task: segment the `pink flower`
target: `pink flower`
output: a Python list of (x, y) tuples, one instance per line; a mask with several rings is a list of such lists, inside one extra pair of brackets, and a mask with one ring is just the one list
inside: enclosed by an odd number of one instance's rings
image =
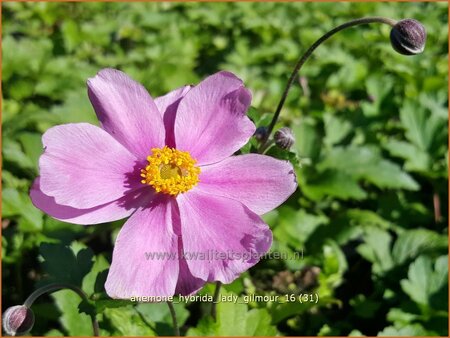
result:
[[(66, 124), (50, 128), (43, 136), (44, 152), (39, 160), (40, 176), (35, 181), (30, 193), (34, 205), (56, 219), (77, 224), (93, 224), (114, 221), (130, 216), (117, 237), (111, 266), (105, 287), (108, 294), (114, 298), (126, 298), (143, 296), (167, 296), (175, 294), (192, 294), (201, 288), (205, 282), (218, 281), (229, 283), (259, 261), (259, 256), (267, 252), (272, 243), (272, 232), (259, 216), (275, 208), (285, 201), (296, 189), (294, 170), (289, 162), (257, 154), (231, 156), (253, 136), (256, 127), (245, 114), (251, 102), (251, 94), (236, 76), (228, 72), (219, 72), (207, 78), (195, 87), (185, 86), (153, 100), (143, 86), (116, 69), (104, 69), (88, 81), (88, 93), (102, 128), (85, 123)], [(152, 253), (166, 256), (150, 257)]]

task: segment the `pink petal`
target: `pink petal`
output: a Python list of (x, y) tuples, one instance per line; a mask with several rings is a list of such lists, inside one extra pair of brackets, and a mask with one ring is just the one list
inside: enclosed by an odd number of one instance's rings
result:
[(272, 234), (269, 228), (260, 218), (241, 203), (231, 199), (202, 193), (198, 188), (183, 194), (179, 195), (177, 199), (180, 213), (183, 248), (188, 267), (193, 276), (208, 281), (220, 281), (224, 283), (230, 283), (242, 273), (257, 263), (262, 255), (270, 248), (272, 240)]
[(191, 271), (190, 271), (185, 258), (183, 256), (183, 244), (181, 230), (181, 223), (180, 218), (179, 211), (176, 207), (176, 212), (174, 212), (174, 231), (178, 237), (178, 245), (179, 271), (179, 275), (175, 291), (175, 295), (181, 295), (185, 296), (189, 295), (194, 294), (202, 288), (206, 282), (203, 280), (192, 275)]
[[(179, 264), (180, 268), (179, 275), (175, 291), (175, 295), (181, 295), (186, 296), (191, 295), (196, 293), (207, 283), (203, 280), (194, 276), (189, 269), (186, 259), (180, 259)], [(180, 256), (181, 258), (181, 251)]]
[(85, 209), (99, 206), (118, 199), (122, 197), (128, 192), (142, 186), (140, 182), (136, 159), (131, 153), (101, 128), (85, 123), (59, 125), (51, 128), (42, 137), (45, 152), (41, 155), (39, 162), (40, 172), (40, 188), (45, 195), (54, 197), (56, 203), (80, 209)]
[(109, 222), (119, 220), (130, 216), (138, 207), (143, 205), (151, 200), (153, 194), (149, 189), (145, 188), (131, 192), (125, 196), (119, 199), (97, 207), (86, 209), (78, 209), (56, 203), (54, 198), (46, 195), (40, 190), (39, 176), (34, 182), (30, 192), (31, 199), (34, 206), (56, 219), (66, 222), (85, 225)]
[(166, 145), (170, 147), (175, 147), (174, 128), (175, 118), (178, 107), (180, 101), (186, 94), (191, 88), (191, 86), (184, 86), (174, 90), (163, 96), (159, 97), (155, 99), (155, 103), (159, 111), (163, 114), (163, 118), (166, 132)]
[[(179, 266), (177, 254), (178, 239), (172, 228), (173, 219), (172, 210), (174, 200), (159, 194), (148, 207), (142, 208), (135, 212), (124, 225), (120, 231), (116, 241), (111, 265), (105, 286), (108, 295), (113, 298), (128, 299), (134, 296), (170, 296), (174, 294), (179, 272)], [(160, 254), (166, 256), (150, 256), (149, 253)]]
[(164, 146), (164, 140), (165, 136), (163, 119), (156, 106), (152, 98), (143, 86), (129, 77), (124, 73), (120, 71), (112, 69), (103, 69), (94, 77), (89, 79), (87, 83), (89, 97), (103, 128), (140, 159), (144, 160), (149, 154), (151, 148)]
[(251, 210), (257, 214), (263, 214), (274, 209), (281, 204), (296, 190), (297, 186), (296, 179), (293, 167), (288, 161), (278, 160), (268, 156), (253, 154), (232, 156), (218, 163), (201, 167), (200, 181), (198, 188), (205, 192), (230, 198), (239, 201), (245, 205)]
[(231, 73), (227, 72), (219, 72), (207, 78), (190, 90), (180, 102), (178, 108), (175, 121), (175, 138), (177, 149), (190, 152), (193, 157), (200, 164), (205, 164), (217, 162), (229, 156), (246, 144), (255, 131), (255, 126), (245, 114), (251, 102), (251, 94), (244, 86), (241, 80)]

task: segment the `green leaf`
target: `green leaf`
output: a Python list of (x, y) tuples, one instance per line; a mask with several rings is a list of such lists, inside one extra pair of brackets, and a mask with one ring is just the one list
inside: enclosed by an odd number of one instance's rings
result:
[(411, 323), (421, 317), (419, 315), (406, 312), (401, 309), (397, 308), (391, 308), (388, 313), (387, 315), (387, 319), (391, 322), (395, 323), (397, 325), (406, 325)]
[(379, 331), (378, 336), (428, 336), (433, 335), (433, 334), (425, 329), (424, 329), (422, 325), (418, 324), (412, 324), (399, 328), (397, 328), (393, 326), (390, 326), (383, 329), (384, 330), (380, 332)]
[(274, 230), (275, 238), (290, 245), (292, 248), (297, 249), (302, 248), (307, 241), (309, 237), (319, 225), (327, 223), (327, 218), (323, 216), (318, 216), (307, 214), (304, 210), (296, 211), (294, 209), (287, 207), (283, 207), (280, 211), (280, 218), (279, 223)]
[(34, 232), (41, 231), (43, 226), (43, 213), (32, 204), (28, 194), (19, 191), (11, 188), (7, 188), (2, 190), (2, 209), (3, 217), (9, 218), (10, 217), (19, 216), (19, 226), (22, 231), (27, 232)]
[(52, 109), (51, 113), (58, 117), (62, 123), (74, 123), (78, 122), (89, 123), (96, 125), (99, 123), (94, 112), (86, 94), (86, 90), (77, 90), (69, 92), (67, 98), (63, 104)]
[(109, 308), (105, 309), (104, 314), (108, 319), (112, 325), (115, 330), (112, 335), (131, 336), (154, 336), (156, 335), (153, 329), (144, 320), (141, 316), (136, 309), (131, 306), (116, 308)]
[(401, 188), (411, 190), (417, 190), (419, 186), (409, 175), (401, 170), (399, 166), (389, 161), (382, 158), (379, 150), (372, 146), (349, 146), (345, 148), (337, 147), (332, 149), (318, 166), (319, 170), (333, 169), (341, 171), (358, 179), (364, 179), (381, 188)]
[(349, 122), (332, 114), (327, 113), (323, 115), (324, 120), (325, 134), (324, 143), (329, 146), (335, 145), (341, 141), (349, 134), (352, 129), (352, 124)]
[[(205, 335), (220, 336), (273, 336), (277, 334), (276, 328), (271, 325), (271, 319), (266, 309), (253, 309), (249, 311), (247, 305), (236, 302), (222, 301), (217, 304), (217, 320), (215, 323), (211, 317), (206, 317), (200, 320), (196, 328), (188, 329), (187, 336)], [(232, 294), (222, 292), (221, 295), (227, 296)]]
[(413, 229), (401, 233), (393, 246), (392, 255), (396, 264), (400, 264), (404, 262), (408, 259), (416, 258), (419, 254), (433, 250), (445, 250), (448, 245), (448, 240), (447, 236), (441, 235), (433, 231), (426, 229)]
[(366, 198), (367, 194), (359, 185), (356, 179), (352, 176), (341, 171), (333, 170), (325, 170), (325, 171), (312, 178), (308, 178), (307, 182), (302, 185), (302, 191), (310, 198), (318, 202), (328, 196), (329, 196), (345, 200), (350, 199), (361, 200)]
[(77, 286), (81, 286), (83, 278), (91, 269), (93, 265), (93, 254), (91, 250), (74, 241), (70, 247), (62, 244), (58, 244), (42, 243), (40, 247), (40, 252), (42, 260), (42, 264), (44, 269), (48, 275), (47, 282), (64, 282), (73, 284)]
[(355, 316), (367, 319), (373, 318), (378, 310), (382, 304), (381, 302), (372, 300), (367, 298), (364, 294), (359, 294), (352, 299), (351, 298), (349, 302), (353, 309)]
[[(136, 309), (148, 323), (154, 323), (154, 331), (160, 336), (170, 336), (174, 334), (172, 318), (168, 305), (164, 302), (162, 303), (143, 303), (139, 304), (135, 307)], [(189, 311), (185, 308), (183, 303), (173, 303), (179, 327), (183, 326), (189, 316)]]
[(335, 287), (341, 284), (343, 279), (343, 275), (348, 268), (348, 266), (346, 258), (338, 244), (333, 240), (329, 239), (323, 247), (323, 273), (327, 279), (327, 284), (331, 285)]
[(35, 164), (30, 157), (27, 156), (23, 151), (19, 143), (11, 140), (4, 140), (3, 143), (2, 152), (5, 160), (13, 163), (19, 167), (23, 169), (35, 169)]
[(427, 111), (415, 102), (407, 100), (400, 111), (400, 116), (402, 123), (406, 130), (406, 137), (420, 149), (424, 151), (435, 150), (439, 148), (445, 147), (444, 143), (447, 138), (447, 119), (445, 119), (440, 116)]
[(84, 313), (79, 313), (78, 306), (82, 300), (78, 294), (71, 290), (61, 290), (52, 294), (56, 304), (61, 313), (60, 319), (59, 319), (64, 328), (70, 336), (92, 336), (93, 332), (91, 318)]
[[(95, 256), (93, 265), (91, 269), (84, 277), (82, 283), (82, 288), (89, 296), (95, 293), (104, 292), (104, 282), (103, 278), (109, 267), (109, 263), (103, 255)], [(101, 285), (98, 285), (100, 281)]]
[(366, 84), (367, 92), (370, 96), (374, 102), (362, 102), (361, 106), (362, 106), (363, 111), (366, 116), (374, 116), (383, 114), (383, 111), (381, 109), (381, 104), (387, 95), (392, 89), (394, 82), (391, 76), (382, 75), (378, 73), (372, 73), (372, 75), (367, 79)]
[(274, 157), (275, 158), (289, 161), (294, 166), (299, 166), (300, 164), (300, 160), (298, 155), (296, 152), (282, 149), (276, 146), (273, 146), (269, 148), (265, 154), (265, 155)]
[(404, 292), (409, 295), (411, 299), (417, 303), (427, 307), (434, 307), (438, 306), (443, 309), (447, 309), (446, 301), (448, 296), (446, 296), (448, 281), (448, 256), (441, 256), (435, 261), (434, 266), (431, 258), (427, 256), (419, 256), (410, 266), (408, 272), (408, 279), (402, 279), (400, 283)]
[(27, 132), (19, 134), (18, 138), (24, 150), (24, 152), (34, 165), (33, 166), (37, 173), (39, 165), (39, 158), (43, 151), (43, 148), (41, 140), (41, 135), (36, 133), (30, 133)]
[(426, 172), (431, 169), (432, 161), (428, 153), (422, 150), (416, 146), (410, 143), (404, 141), (400, 141), (393, 139), (388, 139), (384, 146), (388, 150), (392, 156), (396, 156), (402, 158), (406, 160), (405, 169), (411, 171)]
[(372, 269), (374, 274), (381, 274), (386, 272), (390, 270), (393, 266), (393, 259), (392, 259), (390, 247), (392, 239), (388, 232), (382, 229), (372, 226), (368, 226), (364, 231), (364, 241), (365, 243), (358, 246), (357, 250), (364, 258), (373, 263)]
[(308, 158), (315, 162), (320, 152), (320, 144), (321, 144), (318, 133), (316, 130), (316, 127), (312, 119), (301, 119), (299, 123), (294, 123), (291, 127), (295, 137), (295, 141), (294, 146), (298, 153), (301, 158)]

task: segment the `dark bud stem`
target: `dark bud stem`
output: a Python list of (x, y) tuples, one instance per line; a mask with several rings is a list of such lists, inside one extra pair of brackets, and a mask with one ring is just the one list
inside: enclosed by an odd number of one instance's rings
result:
[(168, 301), (167, 303), (170, 311), (173, 323), (174, 332), (174, 336), (180, 336), (180, 330), (178, 324), (176, 313), (174, 308), (172, 302)]
[(213, 300), (211, 308), (211, 315), (214, 320), (215, 321), (216, 321), (217, 315), (217, 308), (218, 298), (220, 294), (221, 284), (222, 286), (221, 282), (217, 281), (215, 291), (213, 296)]
[[(50, 284), (42, 287), (33, 292), (24, 302), (23, 306), (30, 308), (36, 299), (40, 297), (41, 295), (54, 292), (63, 289), (69, 289), (77, 293), (80, 297), (84, 301), (88, 302), (88, 297), (84, 291), (77, 287), (73, 285), (64, 283), (57, 283), (53, 284)], [(97, 320), (94, 313), (91, 317), (93, 332), (93, 336), (99, 336), (99, 328)]]
[(393, 27), (397, 24), (397, 21), (388, 18), (380, 17), (367, 17), (353, 20), (340, 25), (326, 33), (310, 46), (308, 50), (299, 58), (289, 79), (286, 87), (283, 93), (279, 103), (277, 107), (272, 120), (268, 128), (267, 134), (260, 147), (259, 152), (261, 152), (261, 150), (266, 148), (266, 144), (270, 136), (279, 117), (282, 108), (284, 104), (290, 89), (298, 73), (303, 65), (318, 46), (338, 32), (343, 30), (347, 28), (363, 24), (378, 23), (387, 24)]

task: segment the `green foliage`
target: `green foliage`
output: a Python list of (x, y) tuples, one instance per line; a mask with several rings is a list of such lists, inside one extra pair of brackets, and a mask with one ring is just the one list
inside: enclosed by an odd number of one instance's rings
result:
[[(295, 82), (275, 129), (289, 125), (297, 140), (288, 152), (271, 145), (265, 154), (294, 163), (299, 189), (279, 208), (263, 216), (274, 232), (271, 252), (285, 255), (283, 259), (264, 259), (230, 285), (223, 286), (222, 295), (238, 295), (240, 302), (218, 302), (216, 322), (209, 316), (211, 303), (191, 302), (174, 304), (183, 335), (360, 335), (448, 335), (448, 142), (448, 42), (447, 3), (55, 3), (2, 3), (3, 22), (2, 29), (2, 211), (3, 309), (21, 303), (34, 289), (51, 282), (68, 282), (82, 288), (90, 300), (83, 303), (77, 294), (68, 290), (55, 292), (51, 298), (41, 298), (32, 306), (37, 319), (32, 335), (92, 335), (92, 327), (88, 314), (96, 312), (102, 335), (164, 336), (173, 334), (172, 320), (166, 303), (151, 304), (109, 299), (104, 289), (115, 236), (123, 221), (85, 227), (53, 220), (33, 206), (27, 194), (38, 172), (42, 133), (54, 125), (75, 122), (98, 123), (87, 96), (85, 81), (103, 67), (119, 68), (143, 84), (156, 97), (182, 85), (197, 82), (209, 74), (224, 69), (236, 73), (253, 93), (252, 108), (247, 113), (257, 126), (268, 126), (293, 66), (299, 56), (326, 31), (350, 19), (366, 16), (410, 17), (422, 21), (429, 35), (424, 54), (407, 58), (394, 52), (389, 43), (389, 26), (373, 24), (343, 31), (319, 47), (301, 71), (301, 82)], [(245, 295), (278, 296), (278, 301), (243, 303)], [(256, 152), (260, 145), (254, 137), (239, 152)], [(215, 289), (208, 283), (199, 293), (211, 295)], [(300, 295), (306, 295), (308, 300), (299, 302)]]
[[(220, 302), (217, 306), (217, 316), (215, 321), (210, 317), (203, 318), (195, 328), (190, 329), (187, 333), (188, 336), (275, 336), (277, 333), (276, 329), (271, 323), (271, 318), (266, 309), (253, 309), (249, 311), (247, 305), (242, 303), (242, 299), (237, 302)], [(222, 293), (223, 297), (232, 294)]]

